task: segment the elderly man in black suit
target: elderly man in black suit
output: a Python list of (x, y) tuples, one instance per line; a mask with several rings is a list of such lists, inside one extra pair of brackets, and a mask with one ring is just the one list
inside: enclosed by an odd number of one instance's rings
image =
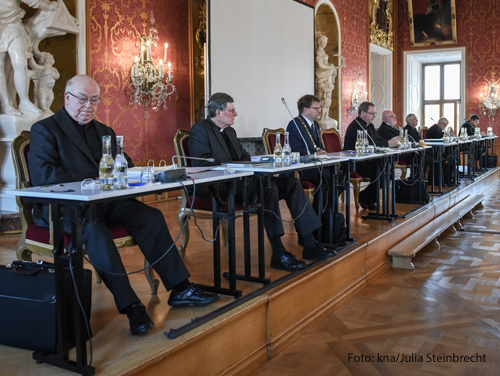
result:
[[(294, 220), (297, 230), (304, 240), (304, 245), (302, 257), (306, 259), (321, 259), (329, 257), (334, 254), (326, 249), (316, 240), (312, 232), (321, 226), (321, 222), (310, 204), (298, 180), (293, 177), (273, 177), (270, 186), (264, 189), (264, 226), (273, 250), (270, 267), (291, 271), (301, 270), (307, 266), (307, 262), (298, 259), (284, 248), (280, 237), (284, 234), (279, 205), (279, 199), (285, 199)], [(232, 126), (237, 113), (231, 96), (224, 93), (215, 93), (210, 98), (208, 104), (208, 117), (194, 124), (191, 130), (189, 140), (189, 149), (191, 157), (206, 158), (214, 158), (215, 162), (194, 160), (193, 164), (199, 166), (218, 165), (233, 161), (250, 161), (251, 157), (243, 148), (237, 137), (236, 131)], [(251, 177), (248, 188), (248, 197), (256, 197), (259, 184), (258, 179)], [(223, 198), (227, 197), (228, 191), (226, 185), (217, 185), (218, 194)], [(242, 200), (243, 192), (243, 185), (240, 181), (237, 185), (236, 199)], [(208, 192), (197, 188), (197, 195), (201, 198), (210, 198)]]
[[(162, 213), (134, 199), (123, 199), (99, 204), (96, 209), (97, 218), (95, 223), (86, 223), (83, 227), (83, 241), (91, 262), (97, 266), (103, 281), (113, 295), (118, 311), (128, 316), (132, 335), (139, 335), (150, 331), (154, 326), (143, 305), (131, 286), (108, 225), (119, 224), (126, 228), (160, 277), (167, 290), (172, 290), (168, 302), (172, 306), (195, 305), (204, 305), (220, 300), (218, 295), (205, 293), (196, 285), (189, 282), (190, 275), (178, 253), (169, 232)], [(55, 114), (34, 124), (31, 129), (28, 159), (30, 174), (33, 184), (37, 186), (79, 181), (89, 178), (96, 179), (99, 175), (99, 162), (102, 154), (101, 137), (107, 135), (112, 137), (112, 153), (116, 156), (116, 135), (112, 129), (94, 119), (100, 99), (100, 87), (90, 76), (78, 75), (69, 80), (65, 88), (64, 107)], [(44, 207), (43, 215), (40, 220), (35, 212), (35, 222), (40, 226), (49, 226), (48, 208)], [(71, 223), (65, 217), (64, 226), (66, 232), (71, 233)], [(133, 165), (129, 158), (129, 166)]]
[[(405, 117), (406, 125), (403, 130), (406, 130), (411, 141), (417, 143), (421, 140), (421, 136), (416, 128), (418, 123), (418, 117), (414, 114), (410, 114)], [(426, 149), (424, 159), (424, 170), (425, 172), (432, 162), (432, 149)]]
[[(398, 142), (398, 137), (394, 137), (389, 140), (386, 140), (380, 137), (372, 123), (376, 115), (375, 105), (370, 102), (362, 102), (358, 109), (358, 117), (353, 120), (347, 128), (344, 140), (344, 150), (355, 150), (355, 145), (357, 138), (357, 130), (367, 131), (369, 144), (381, 147), (397, 146)], [(356, 163), (356, 172), (360, 173), (362, 176), (370, 178), (370, 183), (359, 195), (359, 203), (364, 210), (375, 210), (377, 206), (376, 201), (376, 187), (375, 180), (378, 178), (376, 166), (380, 162), (377, 160)]]

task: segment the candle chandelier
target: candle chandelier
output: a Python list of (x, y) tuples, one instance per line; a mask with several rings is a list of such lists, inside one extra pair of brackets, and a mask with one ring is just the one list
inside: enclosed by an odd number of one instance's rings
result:
[(168, 44), (165, 42), (164, 60), (160, 60), (157, 66), (152, 59), (152, 53), (157, 45), (158, 39), (158, 32), (155, 26), (153, 11), (151, 11), (150, 19), (151, 27), (149, 31), (149, 35), (137, 36), (136, 47), (140, 47), (140, 51), (139, 56), (136, 56), (130, 73), (131, 81), (128, 91), (129, 105), (135, 107), (144, 106), (144, 118), (149, 119), (149, 107), (156, 113), (160, 107), (167, 111), (167, 100), (170, 101), (175, 94), (175, 100), (177, 100), (177, 94), (176, 87), (171, 83), (173, 76), (171, 63), (167, 61), (167, 54)]

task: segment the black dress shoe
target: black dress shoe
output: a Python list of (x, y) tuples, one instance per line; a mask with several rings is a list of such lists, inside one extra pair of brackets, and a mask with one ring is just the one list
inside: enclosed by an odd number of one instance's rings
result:
[(285, 253), (279, 257), (272, 256), (271, 261), (271, 267), (273, 268), (280, 269), (292, 272), (301, 270), (308, 266), (308, 263), (305, 261), (297, 259), (294, 255), (289, 252), (285, 251)]
[(130, 323), (130, 328), (132, 335), (140, 335), (146, 333), (154, 327), (154, 324), (148, 315), (146, 311), (145, 306), (141, 303), (137, 303), (130, 306), (126, 312)]
[(328, 250), (319, 242), (316, 242), (313, 247), (308, 247), (304, 246), (302, 256), (302, 258), (307, 259), (315, 259), (319, 260), (327, 258), (333, 256), (335, 253)]
[(220, 300), (220, 294), (207, 293), (203, 291), (200, 287), (193, 283), (191, 283), (185, 290), (181, 291), (177, 291), (176, 289), (172, 289), (168, 302), (169, 305), (174, 307), (185, 306), (202, 306), (210, 304)]
[(365, 210), (376, 210), (377, 208), (377, 204), (375, 202), (371, 202), (359, 201), (360, 206)]

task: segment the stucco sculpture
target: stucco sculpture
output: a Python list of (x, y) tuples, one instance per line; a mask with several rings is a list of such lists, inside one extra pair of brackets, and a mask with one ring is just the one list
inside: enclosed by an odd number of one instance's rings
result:
[[(0, 4), (0, 91), (1, 113), (11, 115), (22, 115), (26, 113), (38, 113), (42, 112), (50, 113), (50, 106), (52, 102), (53, 94), (49, 93), (53, 89), (53, 84), (60, 75), (53, 66), (54, 62), (52, 56), (48, 57), (47, 52), (40, 52), (38, 48), (39, 42), (45, 38), (65, 34), (69, 32), (78, 33), (78, 21), (70, 15), (62, 0), (57, 1), (45, 0), (3, 0)], [(20, 7), (21, 2), (38, 10), (35, 15), (27, 20), (22, 21), (26, 12)], [(35, 81), (35, 95), (37, 99), (38, 106), (31, 102), (28, 95), (30, 78)], [(16, 100), (16, 92), (19, 97), (19, 104)], [(33, 70), (28, 70), (28, 63)], [(43, 92), (43, 99), (40, 97)]]
[(338, 123), (335, 119), (330, 118), (329, 113), (332, 100), (332, 92), (335, 87), (335, 80), (340, 69), (342, 69), (345, 64), (345, 60), (341, 55), (337, 54), (332, 55), (332, 57), (339, 56), (342, 65), (338, 66), (329, 63), (329, 57), (324, 50), (327, 45), (328, 39), (325, 35), (320, 34), (316, 38), (316, 94), (321, 100), (321, 115), (318, 122), (323, 129), (337, 127)]

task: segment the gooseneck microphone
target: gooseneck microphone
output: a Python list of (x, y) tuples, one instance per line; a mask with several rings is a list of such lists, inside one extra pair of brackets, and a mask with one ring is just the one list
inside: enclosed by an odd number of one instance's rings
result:
[(303, 141), (307, 151), (307, 154), (310, 155), (310, 151), (309, 150), (306, 142), (291, 112), (288, 107), (286, 102), (284, 98), (282, 96), (281, 100), (284, 105), (288, 111), (297, 129), (297, 130)]
[(172, 158), (172, 165), (174, 166), (174, 170), (175, 169), (179, 167), (180, 169), (180, 164), (178, 167), (175, 162), (175, 158), (187, 160), (186, 159), (196, 160), (200, 160), (210, 162), (215, 162), (215, 159), (213, 158), (202, 158), (186, 156), (174, 155)]
[(378, 147), (375, 143), (373, 139), (365, 128), (361, 125), (357, 119), (357, 115), (356, 117), (348, 108), (347, 111), (354, 119), (361, 129), (361, 130), (365, 131), (365, 130), (367, 131), (366, 133), (373, 143), (374, 148), (377, 152), (378, 149)]

